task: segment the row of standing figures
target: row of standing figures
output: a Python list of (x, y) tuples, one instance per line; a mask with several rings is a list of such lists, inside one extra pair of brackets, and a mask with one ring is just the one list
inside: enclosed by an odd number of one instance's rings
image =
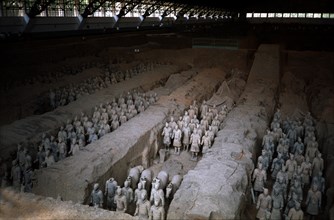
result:
[(104, 73), (98, 76), (95, 76), (85, 80), (86, 81), (76, 84), (71, 84), (64, 87), (54, 88), (55, 89), (50, 89), (49, 94), (49, 105), (53, 110), (59, 106), (64, 106), (78, 99), (83, 96), (95, 93), (97, 91), (106, 88), (123, 81), (128, 80), (142, 72), (153, 69), (155, 64), (151, 63), (142, 63), (134, 67), (123, 72), (121, 71), (116, 71), (116, 72), (107, 69)]
[(106, 208), (113, 211), (127, 213), (139, 217), (139, 219), (165, 220), (168, 202), (170, 202), (173, 198), (182, 181), (182, 175), (174, 175), (169, 182), (169, 174), (165, 171), (160, 171), (157, 176), (153, 178), (153, 171), (149, 169), (144, 169), (142, 165), (131, 168), (129, 171), (128, 175), (124, 183), (123, 187), (119, 186), (116, 180), (112, 177), (106, 181), (104, 193), (101, 190), (98, 183), (95, 183), (90, 198), (90, 205), (101, 208), (104, 208), (104, 202), (106, 199)]
[[(262, 146), (262, 154), (258, 157), (257, 166), (252, 175), (252, 180), (254, 184), (252, 190), (252, 197), (258, 211), (257, 210), (256, 219), (304, 219), (304, 206), (306, 212), (310, 219), (316, 218), (319, 214), (323, 204), (323, 195), (325, 192), (325, 180), (323, 176), (324, 164), (321, 153), (318, 148), (318, 144), (315, 138), (315, 122), (310, 113), (305, 114), (303, 128), (300, 136), (290, 136), (291, 133), (295, 134), (294, 128), (301, 124), (301, 120), (291, 120), (288, 118), (283, 123), (284, 131), (280, 128), (281, 120), (279, 108), (273, 117), (276, 124), (274, 131), (270, 131), (264, 136)], [(271, 196), (268, 192), (271, 187), (267, 181), (267, 173), (270, 167), (271, 162), (271, 177), (274, 182), (272, 189)], [(306, 199), (303, 197), (307, 189), (307, 194)], [(304, 143), (300, 141), (304, 135)], [(305, 151), (304, 144), (307, 146)]]
[[(7, 166), (5, 160), (0, 159), (0, 187), (12, 186), (16, 191), (31, 192), (33, 187), (37, 185), (35, 169), (39, 169), (52, 166), (53, 164), (70, 156), (74, 156), (85, 150), (85, 146), (97, 140), (103, 136), (117, 129), (133, 117), (147, 109), (152, 104), (157, 101), (158, 98), (156, 94), (147, 95), (136, 91), (126, 93), (127, 95), (123, 94), (117, 99), (115, 98), (110, 102), (95, 107), (92, 114), (81, 113), (81, 117), (76, 116), (73, 120), (67, 120), (67, 124), (59, 128), (56, 138), (54, 136), (43, 133), (36, 155), (25, 146), (18, 144), (15, 158), (12, 162), (11, 166)], [(131, 117), (122, 113), (129, 108), (130, 105), (136, 110)], [(145, 106), (143, 106), (142, 102), (145, 102)]]
[[(196, 108), (196, 100), (190, 107), (190, 108), (184, 112), (184, 115), (180, 117), (178, 121), (174, 121), (174, 117), (171, 117), (169, 122), (166, 122), (161, 134), (163, 137), (163, 144), (168, 152), (171, 145), (174, 147), (174, 153), (179, 155), (182, 147), (184, 151), (190, 150), (192, 155), (191, 160), (198, 161), (198, 154), (200, 153), (204, 154), (208, 152), (212, 145), (215, 137), (220, 128), (222, 122), (226, 116), (228, 112), (227, 108), (224, 104), (220, 109), (215, 105), (211, 107), (204, 101), (201, 106), (200, 112), (197, 106)], [(198, 119), (198, 113), (201, 113), (201, 120)]]
[[(174, 175), (169, 183), (169, 174), (165, 171), (160, 171), (157, 177), (153, 178), (153, 172), (149, 169), (144, 170), (142, 166), (138, 166), (130, 169), (128, 176), (125, 181), (123, 187), (120, 187), (115, 179), (111, 178), (106, 181), (104, 194), (98, 184), (94, 184), (94, 188), (91, 194), (90, 204), (94, 206), (103, 208), (104, 196), (106, 197), (106, 208), (118, 212), (125, 212), (139, 217), (139, 219), (145, 219), (164, 220), (166, 217), (167, 205), (173, 198), (182, 181), (182, 175)], [(227, 111), (226, 105), (219, 110), (214, 104), (212, 108), (204, 101), (201, 106), (200, 112), (195, 100), (190, 107), (178, 121), (174, 121), (174, 117), (171, 117), (169, 122), (166, 122), (162, 132), (163, 142), (167, 151), (173, 142), (174, 151), (176, 155), (180, 154), (182, 145), (185, 151), (189, 151), (189, 145), (192, 153), (192, 160), (197, 160), (197, 156), (200, 150), (203, 145), (202, 153), (207, 152), (213, 143), (214, 138), (218, 131), (222, 120), (226, 117)], [(199, 113), (201, 113), (201, 122), (196, 118)]]

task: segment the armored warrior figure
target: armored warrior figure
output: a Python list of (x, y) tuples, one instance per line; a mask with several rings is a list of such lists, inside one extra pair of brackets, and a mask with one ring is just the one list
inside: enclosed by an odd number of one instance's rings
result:
[(196, 130), (195, 129), (193, 135), (192, 133), (190, 139), (191, 147), (190, 151), (192, 152), (192, 158), (190, 159), (194, 160), (197, 160), (198, 153), (200, 149), (199, 150), (200, 140), (200, 136), (198, 135)]
[(261, 163), (263, 167), (264, 170), (267, 171), (269, 167), (269, 158), (265, 150), (262, 150), (262, 154), (258, 157), (258, 163)]
[(294, 155), (292, 154), (290, 154), (290, 158), (286, 161), (286, 165), (285, 165), (287, 168), (288, 177), (289, 181), (290, 181), (293, 175), (293, 174), (297, 168), (297, 163), (294, 158)]
[(174, 121), (174, 117), (172, 115), (169, 123), (169, 126), (173, 131), (177, 125), (178, 124)]
[(192, 105), (190, 105), (190, 107), (188, 111), (188, 112), (190, 119), (194, 119), (196, 116), (195, 115), (195, 111)]
[(284, 200), (285, 201), (287, 197), (287, 186), (286, 182), (285, 182), (283, 177), (281, 176), (282, 177), (277, 177), (275, 182), (273, 186), (273, 189), (276, 189), (282, 196)]
[(271, 170), (272, 174), (271, 175), (274, 180), (276, 179), (277, 173), (281, 170), (282, 166), (283, 164), (284, 166), (284, 161), (281, 154), (279, 152), (277, 156), (273, 161), (272, 163)]
[(192, 103), (193, 109), (195, 110), (195, 114), (197, 117), (198, 113), (198, 108), (199, 108), (196, 100), (193, 100), (193, 105)]
[[(218, 114), (213, 120), (211, 124), (212, 129), (215, 135), (217, 134), (219, 130), (220, 122), (218, 119)], [(206, 130), (208, 127), (207, 125)]]
[(44, 166), (45, 162), (46, 153), (45, 153), (43, 145), (40, 145), (38, 148), (37, 157), (36, 155), (36, 160), (33, 162), (38, 164), (38, 168), (42, 168)]
[(305, 153), (304, 152), (304, 144), (303, 144), (301, 139), (299, 136), (297, 141), (294, 145), (293, 150), (292, 148), (292, 153), (299, 152), (301, 154)]
[(165, 211), (163, 206), (161, 205), (160, 200), (154, 200), (154, 203), (152, 207), (151, 205), (149, 219), (152, 220), (164, 220), (165, 218)]
[(284, 206), (284, 199), (282, 194), (278, 188), (273, 188), (273, 191), (271, 196), (272, 198), (273, 203), (272, 204), (271, 219), (280, 220), (281, 218), (281, 213)]
[(312, 165), (309, 160), (309, 157), (306, 157), (304, 162), (301, 165), (302, 173), (302, 177), (303, 185), (304, 187), (309, 185), (310, 183), (310, 177), (312, 173)]
[(128, 182), (127, 179), (124, 183), (124, 187), (122, 189), (123, 195), (125, 195), (127, 203), (127, 206), (133, 202), (133, 191), (131, 187), (130, 186), (129, 180)]
[(71, 147), (69, 152), (69, 156), (70, 154), (75, 155), (80, 151), (80, 148), (76, 140), (74, 139), (72, 139)]
[(267, 129), (267, 134), (263, 136), (262, 142), (262, 146), (265, 146), (266, 143), (273, 142), (273, 138), (274, 138), (269, 129)]
[(184, 123), (188, 123), (189, 124), (191, 119), (189, 115), (188, 116), (188, 111), (185, 111), (183, 118)]
[(202, 138), (201, 145), (203, 145), (203, 147), (202, 152), (205, 153), (209, 150), (210, 147), (211, 149), (211, 140), (209, 136), (208, 137), (208, 132), (206, 131), (204, 136)]
[(301, 186), (299, 182), (297, 181), (293, 183), (295, 184), (293, 185), (292, 185), (290, 189), (288, 198), (289, 200), (291, 199), (293, 195), (294, 195), (298, 196), (296, 198), (298, 202), (301, 202), (303, 199), (303, 191)]
[(153, 203), (157, 200), (161, 200), (161, 203), (163, 207), (165, 204), (165, 195), (163, 190), (161, 189), (160, 188), (160, 181), (159, 179), (155, 179), (152, 184), (153, 186), (151, 191), (150, 202)]
[(295, 202), (295, 206), (290, 209), (288, 213), (288, 219), (295, 220), (303, 220), (304, 218), (304, 214), (302, 210), (301, 211), (301, 206), (299, 202)]
[(263, 166), (260, 162), (258, 165), (258, 168), (255, 169), (252, 177), (252, 181), (254, 181), (254, 191), (258, 193), (256, 194), (263, 192), (264, 185), (267, 179), (267, 176), (265, 170), (264, 171)]
[(313, 177), (312, 180), (312, 185), (316, 184), (319, 191), (323, 194), (325, 193), (325, 179), (322, 175), (322, 171), (321, 171), (317, 173), (319, 174), (318, 175)]
[(181, 116), (180, 116), (178, 121), (177, 122), (178, 129), (179, 127), (181, 131), (182, 130), (184, 125), (183, 117)]
[(212, 126), (209, 126), (209, 129), (207, 130), (208, 134), (209, 138), (210, 136), (211, 143), (213, 143), (215, 135), (214, 131), (212, 130)]
[(55, 161), (54, 157), (51, 153), (50, 150), (46, 150), (45, 165), (48, 167), (55, 163)]
[(22, 177), (21, 172), (20, 166), (18, 164), (17, 160), (13, 160), (12, 163), (11, 173), (11, 177), (13, 185), (13, 188), (17, 191), (19, 191), (20, 190), (21, 178)]
[(58, 142), (59, 156), (59, 160), (61, 160), (65, 158), (66, 158), (67, 152), (67, 147), (65, 143), (62, 138), (59, 138)]
[(317, 153), (319, 154), (313, 159), (312, 168), (312, 175), (313, 177), (317, 175), (318, 175), (318, 173), (323, 171), (324, 167), (324, 162), (321, 156), (322, 156), (321, 153)]
[(289, 200), (288, 201), (286, 204), (285, 211), (284, 209), (284, 214), (285, 218), (287, 218), (289, 210), (294, 207), (295, 207), (295, 205), (298, 201), (298, 196), (296, 194), (292, 194), (292, 198)]
[(18, 158), (16, 158), (21, 169), (22, 170), (24, 170), (25, 160), (25, 153), (23, 149), (22, 145), (18, 144), (17, 157)]
[(273, 120), (280, 122), (281, 120), (281, 113), (279, 108), (278, 107), (274, 115), (274, 119)]
[(185, 151), (188, 151), (189, 150), (190, 138), (191, 132), (190, 134), (190, 129), (188, 125), (188, 123), (185, 123), (183, 128), (182, 131), (182, 137), (183, 135), (182, 141), (183, 147)]
[(263, 147), (263, 151), (264, 150), (267, 152), (268, 156), (269, 162), (272, 162), (272, 158), (275, 150), (275, 146), (273, 141), (269, 140), (268, 143), (267, 141)]
[(286, 166), (282, 165), (282, 169), (278, 172), (276, 178), (280, 178), (282, 177), (284, 182), (287, 184), (289, 183), (288, 174), (286, 170), (287, 169)]
[(206, 114), (208, 111), (208, 105), (206, 104), (206, 100), (204, 100), (201, 106), (201, 118), (203, 118)]
[(137, 186), (137, 188), (134, 193), (134, 203), (137, 204), (141, 198), (142, 197), (141, 195), (143, 191), (146, 191), (147, 194), (146, 188), (145, 190), (143, 187), (143, 186), (142, 182), (139, 182)]
[(107, 198), (107, 208), (110, 210), (114, 210), (116, 208), (114, 204), (114, 198), (116, 193), (117, 187), (117, 182), (113, 179), (115, 178), (111, 178), (107, 180), (105, 186), (105, 195)]
[(173, 139), (173, 145), (175, 149), (175, 154), (180, 154), (180, 149), (182, 145), (181, 140), (182, 136), (182, 132), (178, 127), (176, 124), (174, 131), (173, 129), (173, 133), (172, 135)]
[(127, 200), (125, 196), (124, 194), (123, 196), (122, 190), (119, 186), (116, 191), (116, 194), (114, 198), (114, 202), (116, 205), (116, 212), (124, 212), (124, 214), (127, 210)]
[(257, 206), (256, 207), (258, 210), (256, 217), (256, 218), (261, 219), (265, 219), (266, 211), (270, 211), (271, 209), (272, 203), (272, 199), (268, 192), (268, 189), (266, 188), (264, 188), (263, 191), (258, 198), (257, 202)]
[(112, 131), (116, 130), (120, 125), (118, 119), (114, 119), (112, 122)]
[(149, 201), (147, 199), (147, 194), (146, 189), (145, 191), (141, 191), (140, 196), (136, 204), (136, 210), (134, 214), (134, 216), (138, 216), (139, 218), (139, 220), (148, 220), (150, 215), (151, 205)]
[(306, 212), (313, 217), (318, 215), (321, 207), (321, 203), (322, 197), (321, 193), (318, 189), (318, 188), (317, 184), (313, 184), (311, 188), (308, 192), (306, 202), (305, 202), (307, 206)]
[(103, 194), (101, 190), (99, 189), (99, 185), (100, 184), (96, 183), (95, 182), (94, 187), (91, 194), (91, 204), (95, 207), (102, 208), (103, 206)]
[(120, 117), (120, 124), (122, 125), (127, 121), (127, 117), (125, 115), (123, 111), (122, 110)]
[(301, 122), (302, 121), (298, 120), (296, 126), (296, 130), (298, 138), (299, 137), (303, 137), (304, 135), (304, 127)]
[(297, 139), (297, 133), (295, 129), (295, 126), (292, 124), (290, 129), (287, 134), (287, 136), (289, 140), (289, 146), (290, 152), (295, 153), (292, 150), (295, 143)]
[(26, 164), (25, 165), (25, 170), (23, 174), (23, 181), (22, 185), (24, 185), (24, 192), (32, 192), (33, 182), (35, 178), (35, 174), (30, 165), (28, 163)]
[(169, 147), (171, 143), (172, 131), (172, 129), (170, 128), (168, 123), (166, 122), (165, 126), (162, 133), (163, 137), (163, 142), (165, 146), (165, 149), (168, 150), (169, 150)]
[(305, 157), (300, 152), (296, 151), (295, 154), (295, 156), (294, 156), (297, 163), (297, 166), (301, 166), (301, 164), (305, 161)]
[(209, 125), (208, 121), (205, 116), (204, 116), (200, 122), (201, 126), (202, 124), (204, 128), (204, 130), (207, 130)]

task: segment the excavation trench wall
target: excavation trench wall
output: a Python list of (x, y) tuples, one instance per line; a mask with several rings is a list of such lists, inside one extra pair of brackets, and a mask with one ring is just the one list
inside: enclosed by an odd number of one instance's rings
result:
[(278, 45), (261, 45), (255, 55), (254, 62), (249, 75), (245, 89), (238, 101), (236, 106), (228, 115), (223, 124), (222, 128), (218, 133), (210, 152), (209, 152), (199, 161), (194, 170), (189, 171), (184, 177), (183, 181), (179, 189), (174, 196), (168, 211), (167, 219), (240, 219), (247, 200), (251, 199), (249, 191), (251, 183), (250, 176), (254, 167), (253, 158), (256, 154), (259, 142), (264, 133), (273, 114), (275, 103), (275, 96), (279, 83), (280, 61), (280, 50)]
[(106, 180), (112, 176), (118, 181), (119, 185), (123, 185), (127, 172), (130, 167), (143, 164), (146, 167), (150, 166), (161, 145), (161, 132), (165, 122), (170, 114), (175, 115), (183, 113), (184, 109), (188, 107), (194, 99), (199, 100), (210, 97), (213, 94), (225, 77), (225, 73), (221, 70), (205, 69), (207, 70), (199, 70), (197, 75), (186, 83), (181, 87), (173, 91), (170, 95), (160, 97), (158, 102), (151, 106), (144, 112), (140, 114), (123, 125), (113, 132), (106, 135), (95, 142), (86, 146), (84, 151), (80, 151), (78, 155), (70, 157), (47, 168), (39, 170), (37, 172), (38, 185), (33, 188), (33, 192), (40, 195), (55, 197), (60, 196), (65, 200), (70, 200), (81, 203), (86, 203), (92, 189), (93, 183), (98, 182), (103, 188)]
[(87, 206), (88, 205), (75, 204), (69, 201), (63, 201), (55, 199), (49, 197), (47, 198), (29, 193), (19, 193), (9, 188), (4, 189), (0, 189), (1, 219), (39, 219), (43, 220), (50, 219), (100, 219), (135, 220), (137, 218), (127, 214), (118, 212), (110, 212), (110, 211)]
[(162, 83), (166, 81), (171, 74), (181, 71), (181, 67), (172, 65), (159, 65), (153, 70), (140, 74), (126, 81), (115, 84), (108, 88), (99, 91), (95, 93), (81, 98), (65, 106), (57, 108), (56, 110), (40, 115), (32, 116), (1, 127), (0, 130), (0, 154), (5, 158), (9, 157), (9, 155), (17, 150), (17, 144), (22, 143), (28, 147), (37, 143), (41, 141), (41, 137), (43, 132), (51, 134), (56, 132), (61, 126), (65, 124), (68, 119), (73, 119), (75, 115), (80, 115), (82, 111), (89, 115), (90, 115), (93, 107), (102, 103), (110, 102), (112, 98), (117, 97), (121, 94), (134, 89), (140, 89), (146, 91), (158, 86)]

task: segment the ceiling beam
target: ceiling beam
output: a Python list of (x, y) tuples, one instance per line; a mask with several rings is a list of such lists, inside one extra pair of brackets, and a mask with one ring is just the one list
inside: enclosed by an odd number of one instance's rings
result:
[(40, 14), (47, 9), (47, 7), (54, 3), (56, 1), (54, 0), (36, 0), (31, 7), (28, 13), (26, 14), (30, 17), (28, 18), (33, 18)]

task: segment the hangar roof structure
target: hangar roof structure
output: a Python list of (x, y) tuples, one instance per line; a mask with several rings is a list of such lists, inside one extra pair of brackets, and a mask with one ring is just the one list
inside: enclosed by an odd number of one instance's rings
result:
[[(16, 33), (66, 31), (81, 30), (84, 26), (87, 29), (98, 29), (102, 30), (113, 28), (138, 28), (143, 26), (150, 27), (165, 27), (172, 24), (188, 24), (218, 22), (227, 20), (260, 18), (266, 22), (273, 22), (284, 23), (288, 18), (288, 23), (297, 22), (301, 19), (308, 22), (314, 23), (315, 19), (319, 23), (334, 23), (334, 2), (329, 0), (321, 0), (317, 1), (305, 0), (274, 0), (270, 1), (258, 0), (243, 1), (239, 0), (170, 0), (166, 1), (158, 0), (5, 0), (0, 2), (0, 33)], [(102, 18), (99, 20), (95, 19), (93, 26), (88, 18)], [(35, 27), (42, 24), (44, 28), (39, 27), (36, 29)], [(41, 20), (37, 18), (49, 18)]]
[(64, 0), (5, 0), (1, 2), (1, 16), (7, 15), (4, 12), (12, 10), (23, 10), (31, 17), (39, 15), (46, 10), (62, 9), (63, 10), (67, 9), (70, 11), (77, 8), (79, 12), (87, 14), (89, 10), (98, 10), (112, 5), (119, 4), (126, 8), (126, 11), (130, 11), (140, 5), (149, 5), (149, 10), (153, 11), (158, 9), (163, 6), (177, 8), (181, 8), (185, 10), (215, 10), (237, 12), (251, 12), (255, 11), (260, 12), (333, 12), (334, 8), (334, 2), (329, 0), (321, 0), (317, 1), (305, 0), (274, 0), (270, 1), (258, 0), (245, 1), (237, 0), (222, 0), (218, 1), (214, 0), (170, 0), (166, 1), (156, 0)]

